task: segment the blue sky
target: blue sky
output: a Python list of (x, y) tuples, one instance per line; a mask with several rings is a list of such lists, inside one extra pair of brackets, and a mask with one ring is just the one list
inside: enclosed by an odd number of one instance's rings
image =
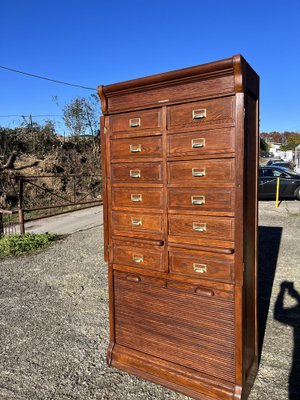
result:
[[(300, 131), (300, 0), (257, 0), (251, 1), (217, 0), (213, 1), (179, 0), (124, 1), (68, 0), (35, 1), (11, 0), (1, 2), (0, 11), (1, 20), (0, 31), (0, 65), (60, 80), (92, 87), (102, 84), (107, 84), (205, 63), (241, 53), (261, 77), (260, 131)], [(61, 106), (78, 96), (88, 96), (92, 91), (64, 86), (20, 75), (0, 69), (0, 115), (25, 114), (61, 114), (61, 110), (51, 99), (57, 95)], [(18, 121), (18, 117), (0, 118), (0, 125), (13, 127)], [(54, 117), (58, 129), (64, 130), (60, 117)], [(38, 122), (43, 118), (33, 118)]]

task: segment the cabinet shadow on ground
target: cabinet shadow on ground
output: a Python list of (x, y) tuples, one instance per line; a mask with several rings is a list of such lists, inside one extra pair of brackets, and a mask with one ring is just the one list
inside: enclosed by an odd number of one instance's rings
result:
[[(262, 348), (263, 344), (273, 285), (279, 252), (282, 233), (282, 227), (271, 227), (259, 226), (259, 250), (258, 273), (258, 308), (259, 330), (259, 357), (261, 357)], [(294, 343), (293, 356), (289, 378), (289, 400), (300, 400), (300, 293), (295, 289), (294, 282), (282, 281), (279, 288), (278, 293), (273, 312), (273, 318), (277, 321), (285, 325), (293, 328)], [(284, 307), (284, 299), (288, 296), (294, 299), (295, 305), (291, 307)], [(295, 268), (299, 267), (295, 261)]]
[(259, 226), (258, 237), (259, 237), (258, 276), (258, 310), (259, 332), (259, 358), (261, 355), (264, 338), (270, 302), (277, 263), (282, 233), (282, 227), (275, 227)]

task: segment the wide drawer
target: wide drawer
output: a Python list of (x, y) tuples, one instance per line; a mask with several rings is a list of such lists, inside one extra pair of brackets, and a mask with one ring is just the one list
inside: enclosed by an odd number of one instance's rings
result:
[(234, 301), (222, 298), (216, 291), (190, 285), (171, 285), (174, 289), (153, 278), (146, 281), (143, 276), (136, 274), (129, 274), (116, 271), (114, 275), (114, 295), (115, 339), (117, 344), (163, 359), (224, 380), (234, 382), (235, 376), (235, 362)]
[(138, 137), (121, 139), (117, 139), (111, 140), (111, 159), (130, 158), (135, 159), (139, 157), (162, 157), (162, 138), (159, 136), (154, 136), (152, 137)]
[(233, 123), (234, 119), (234, 98), (233, 96), (227, 97), (195, 102), (174, 106), (170, 106), (168, 109), (168, 129), (173, 129), (195, 128), (208, 126), (210, 124)]
[(149, 183), (162, 183), (162, 167), (161, 163), (120, 163), (116, 164), (111, 164), (111, 175), (112, 183)]
[(206, 239), (210, 239), (232, 241), (234, 240), (234, 219), (229, 217), (213, 217), (209, 216), (187, 215), (169, 214), (169, 234), (171, 235), (182, 236), (186, 238), (197, 239), (197, 240)]
[(194, 161), (174, 161), (168, 163), (168, 183), (173, 184), (186, 184), (191, 186), (206, 185), (212, 186), (218, 184), (222, 185), (225, 184), (234, 184), (234, 158), (225, 158), (223, 159), (193, 160)]
[(114, 241), (113, 248), (113, 261), (115, 264), (119, 264), (127, 266), (131, 266), (139, 268), (160, 271), (164, 271), (164, 255), (163, 250), (158, 248), (158, 246), (153, 246), (142, 244), (132, 243), (128, 242), (124, 244), (120, 241)]
[(111, 132), (115, 133), (122, 132), (126, 133), (131, 132), (146, 131), (144, 130), (154, 129), (156, 130), (161, 128), (161, 113), (160, 109), (150, 110), (140, 111), (129, 113), (114, 115), (110, 117), (110, 122)]
[(130, 189), (122, 187), (123, 188), (112, 187), (112, 207), (121, 207), (144, 208), (150, 208), (161, 209), (163, 206), (163, 193), (162, 189), (158, 189), (154, 188), (152, 189), (135, 187)]
[(210, 211), (232, 211), (234, 208), (234, 188), (220, 188), (216, 187), (210, 188), (202, 188), (186, 188), (181, 189), (177, 188), (169, 188), (168, 193), (168, 205), (170, 209), (187, 209), (195, 211), (203, 210)]
[(213, 254), (206, 252), (197, 251), (189, 252), (185, 251), (185, 252), (174, 250), (169, 251), (169, 263), (170, 273), (180, 275), (191, 276), (199, 278), (216, 280), (229, 282), (233, 282), (234, 262), (234, 255), (227, 255)]
[(235, 151), (235, 132), (234, 128), (223, 128), (221, 129), (217, 129), (170, 135), (168, 135), (168, 156), (178, 156), (191, 155), (200, 156), (203, 154), (215, 154), (213, 153), (221, 154)]
[(162, 233), (162, 223), (163, 219), (162, 215), (153, 214), (137, 213), (132, 213), (112, 211), (112, 232), (116, 234), (124, 232), (131, 232)]

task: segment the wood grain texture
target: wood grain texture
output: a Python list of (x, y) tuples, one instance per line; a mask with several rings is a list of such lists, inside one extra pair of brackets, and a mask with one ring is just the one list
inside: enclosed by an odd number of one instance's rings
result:
[(220, 299), (216, 297), (199, 296), (182, 292), (174, 291), (148, 284), (126, 280), (126, 275), (117, 274), (115, 282), (116, 343), (125, 346), (159, 357), (178, 364), (183, 365), (219, 378), (226, 378), (230, 381), (234, 381), (234, 309), (233, 302)]
[(169, 209), (179, 210), (182, 209), (197, 213), (200, 211), (234, 211), (234, 188), (221, 188), (217, 187), (209, 188), (202, 187), (200, 188), (186, 188), (182, 189), (176, 188), (169, 188), (168, 198), (169, 204)]
[(200, 278), (232, 282), (234, 279), (234, 255), (218, 255), (207, 252), (199, 251), (191, 252), (174, 250), (169, 252), (169, 266), (171, 274), (177, 274), (187, 276), (194, 276), (200, 279)]
[(129, 158), (133, 160), (146, 157), (161, 157), (162, 153), (162, 138), (158, 136), (156, 137), (138, 137), (122, 139), (113, 140), (111, 143), (111, 159)]
[[(111, 129), (112, 133), (123, 132), (131, 132), (144, 131), (150, 129), (157, 129), (161, 127), (161, 112), (159, 108), (155, 110), (151, 110), (115, 115), (111, 117)], [(136, 125), (134, 124), (136, 121)]]
[(190, 187), (197, 186), (224, 186), (224, 184), (233, 184), (235, 175), (234, 159), (209, 159), (201, 160), (188, 161), (176, 161), (168, 163), (168, 183), (182, 185)]
[[(198, 157), (209, 154), (222, 154), (235, 151), (235, 134), (234, 128), (230, 127), (211, 130), (194, 131), (180, 134), (168, 135), (168, 156), (173, 157), (184, 156), (188, 155)], [(202, 142), (204, 146), (200, 147)]]
[[(196, 128), (200, 126), (204, 126), (209, 127), (210, 124), (218, 122), (219, 123), (232, 123), (234, 119), (234, 96), (190, 103), (174, 106), (170, 106), (168, 114), (168, 131), (179, 126), (183, 130), (189, 128)], [(192, 115), (201, 110), (205, 110), (205, 117), (199, 119), (195, 119), (196, 117)]]
[(163, 191), (158, 188), (150, 188), (140, 187), (136, 185), (132, 188), (128, 188), (112, 187), (112, 206), (115, 210), (116, 207), (130, 207), (133, 209), (163, 209)]
[(141, 183), (162, 183), (162, 167), (161, 163), (154, 163), (136, 162), (134, 163), (120, 163), (111, 165), (111, 179), (112, 183), (130, 183), (135, 185)]

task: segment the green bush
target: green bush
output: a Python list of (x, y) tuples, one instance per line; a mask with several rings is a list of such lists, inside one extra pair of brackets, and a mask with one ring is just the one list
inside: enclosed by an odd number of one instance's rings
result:
[(25, 252), (30, 251), (34, 251), (39, 249), (58, 239), (58, 235), (54, 234), (47, 233), (43, 234), (36, 234), (29, 233), (22, 235), (12, 235), (4, 236), (0, 237), (0, 257), (18, 255)]

